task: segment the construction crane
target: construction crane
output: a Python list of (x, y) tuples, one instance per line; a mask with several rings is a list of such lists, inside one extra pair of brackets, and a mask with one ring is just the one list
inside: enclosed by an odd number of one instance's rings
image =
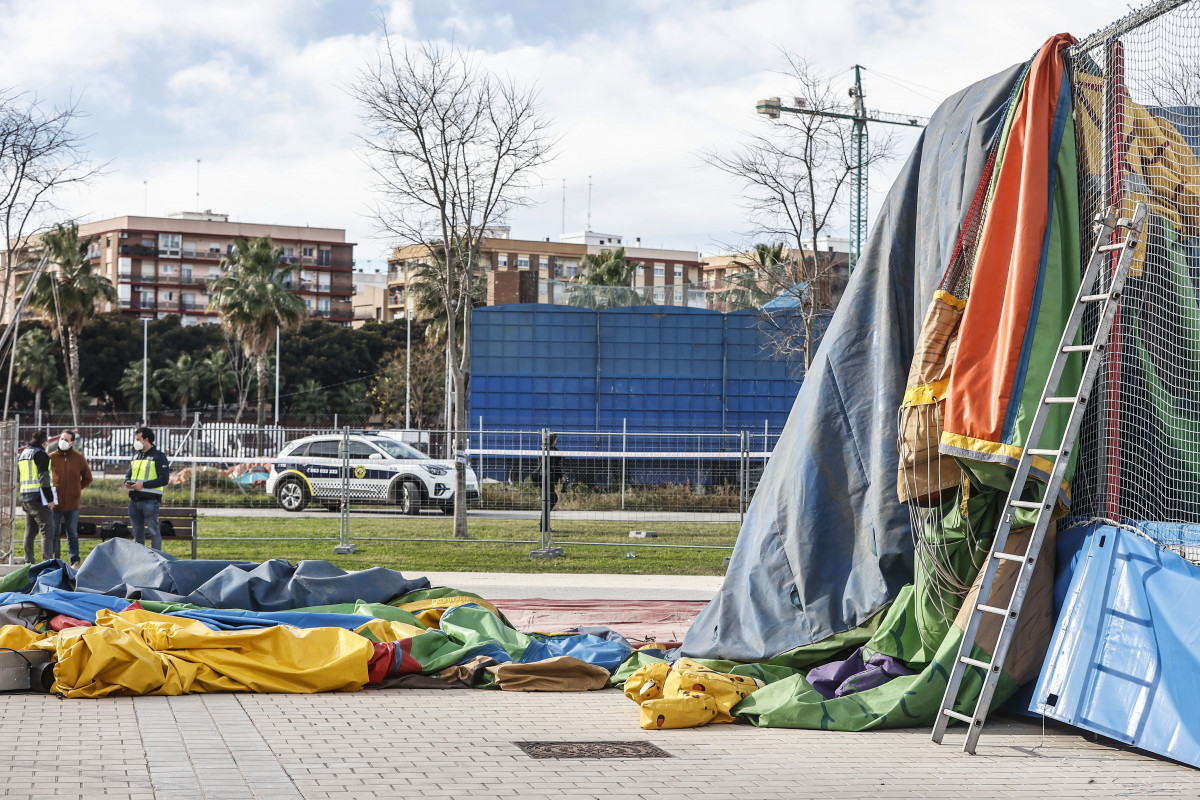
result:
[(783, 106), (778, 96), (757, 102), (756, 112), (772, 119), (778, 119), (782, 113), (802, 114), (848, 120), (852, 121), (851, 148), (856, 162), (851, 171), (850, 239), (849, 270), (853, 270), (861, 253), (868, 227), (868, 167), (866, 160), (868, 141), (868, 122), (924, 128), (930, 121), (925, 117), (869, 110), (865, 108), (861, 79), (862, 66), (855, 64), (855, 84), (849, 91), (852, 102), (849, 107), (826, 110), (808, 108), (804, 98), (796, 97), (794, 107)]

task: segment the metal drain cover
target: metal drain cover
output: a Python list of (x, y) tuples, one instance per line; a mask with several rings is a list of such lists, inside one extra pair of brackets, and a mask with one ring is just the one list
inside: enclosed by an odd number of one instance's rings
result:
[(513, 742), (530, 757), (538, 759), (582, 759), (605, 758), (670, 758), (671, 754), (660, 748), (647, 742), (635, 741), (579, 741), (575, 742), (536, 741), (532, 742)]

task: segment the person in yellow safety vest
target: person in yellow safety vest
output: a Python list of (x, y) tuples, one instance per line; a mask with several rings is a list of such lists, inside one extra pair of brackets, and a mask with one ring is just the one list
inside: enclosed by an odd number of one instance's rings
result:
[(57, 494), (52, 484), (49, 457), (44, 448), (48, 436), (45, 430), (35, 430), (28, 444), (19, 453), (17, 464), (19, 487), (19, 498), (26, 517), (26, 524), (24, 540), (24, 556), (26, 565), (34, 563), (34, 547), (36, 538), (40, 531), (42, 539), (42, 560), (54, 559), (55, 537), (51, 529), (52, 512), (57, 502)]
[(152, 547), (157, 550), (163, 549), (159, 523), (159, 516), (163, 487), (167, 485), (171, 473), (167, 456), (154, 447), (154, 434), (148, 427), (139, 427), (135, 432), (134, 448), (138, 451), (131, 461), (124, 484), (129, 490), (129, 502), (128, 513), (132, 524), (134, 540), (140, 544), (145, 544), (145, 532), (149, 529)]

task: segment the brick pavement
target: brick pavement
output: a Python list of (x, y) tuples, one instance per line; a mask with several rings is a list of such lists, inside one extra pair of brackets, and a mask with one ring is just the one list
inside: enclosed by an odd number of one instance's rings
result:
[[(926, 729), (856, 734), (762, 729), (744, 725), (723, 725), (676, 731), (641, 731), (636, 706), (614, 690), (577, 694), (521, 694), (490, 691), (370, 690), (351, 694), (297, 695), (209, 695), (66, 701), (42, 695), (0, 696), (0, 729), (9, 734), (0, 762), (0, 798), (122, 798), (136, 800), (416, 797), (445, 798), (695, 798), (1046, 797), (1200, 797), (1200, 771), (1125, 750), (1088, 742), (1070, 729), (1043, 728), (1035, 721), (993, 718), (974, 757), (963, 755), (953, 734), (941, 748), (930, 743)], [(525, 755), (513, 742), (530, 740), (569, 741), (589, 740), (652, 741), (670, 752), (671, 759), (536, 760)], [(593, 591), (633, 592), (664, 580), (648, 576), (610, 576), (575, 596)], [(529, 576), (488, 577), (492, 590), (521, 591)], [(452, 576), (448, 584), (478, 591), (484, 587), (465, 576)]]

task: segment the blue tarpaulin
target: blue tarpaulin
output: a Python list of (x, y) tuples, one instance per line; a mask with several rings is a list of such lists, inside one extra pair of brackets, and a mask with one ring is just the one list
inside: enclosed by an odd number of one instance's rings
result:
[(897, 415), (926, 305), (941, 279), (984, 168), (992, 138), (1001, 125), (1004, 107), (1023, 66), (1019, 65), (957, 93), (940, 106), (889, 193), (860, 260), (820, 346), (748, 510), (721, 590), (691, 626), (682, 646), (685, 656), (758, 662), (860, 626), (887, 607), (913, 575), (910, 514), (897, 495)]
[(431, 588), (426, 578), (407, 579), (397, 571), (378, 567), (349, 573), (325, 561), (303, 561), (294, 565), (281, 558), (260, 563), (212, 560), (183, 560), (123, 539), (112, 539), (96, 546), (76, 575), (76, 590), (136, 599), (184, 603), (213, 608), (240, 609), (250, 611), (276, 611), (313, 606), (356, 602), (383, 603), (413, 591)]
[(1194, 766), (1200, 766), (1200, 675), (1200, 628), (1196, 624), (1196, 608), (1200, 606), (1200, 567), (1132, 531), (1097, 523), (1086, 530), (1043, 670), (1033, 693), (1031, 711)]

